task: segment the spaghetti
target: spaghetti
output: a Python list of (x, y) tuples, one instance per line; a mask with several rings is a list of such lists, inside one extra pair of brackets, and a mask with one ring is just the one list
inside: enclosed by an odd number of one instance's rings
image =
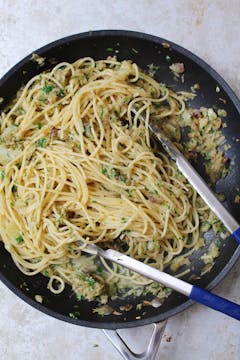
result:
[(72, 64), (64, 62), (57, 65), (50, 71), (44, 72), (34, 77), (19, 92), (14, 102), (1, 116), (1, 133), (0, 156), (1, 172), (0, 195), (1, 202), (0, 217), (0, 232), (1, 238), (18, 268), (27, 275), (34, 275), (41, 272), (49, 278), (48, 288), (55, 293), (63, 291), (66, 283), (70, 284), (79, 298), (93, 299), (100, 296), (102, 302), (106, 302), (109, 295), (114, 295), (120, 288), (137, 289), (141, 293), (147, 284), (149, 291), (163, 298), (166, 294), (160, 285), (156, 287), (152, 282), (116, 265), (109, 265), (103, 259), (101, 265), (95, 257), (85, 255), (84, 249), (88, 243), (96, 243), (105, 248), (114, 248), (143, 261), (161, 270), (170, 265), (175, 270), (185, 264), (189, 264), (188, 256), (204, 244), (201, 234), (201, 224), (205, 221), (213, 223), (218, 221), (173, 163), (163, 152), (157, 156), (151, 148), (148, 126), (150, 118), (162, 125), (177, 118), (186, 111), (184, 94), (175, 93), (140, 70), (137, 65), (128, 61), (119, 62), (114, 58), (96, 61), (90, 58), (83, 58)]

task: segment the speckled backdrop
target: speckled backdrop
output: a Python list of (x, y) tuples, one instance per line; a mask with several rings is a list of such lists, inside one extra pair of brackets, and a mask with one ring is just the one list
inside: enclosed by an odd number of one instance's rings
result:
[[(152, 0), (147, 1), (141, 0), (100, 0), (74, 1), (0, 0), (0, 76), (24, 56), (41, 46), (58, 38), (71, 34), (89, 30), (102, 29), (127, 29), (151, 33), (173, 41), (189, 49), (204, 59), (222, 75), (239, 96), (240, 92), (240, 42), (239, 38), (240, 0), (220, 0), (216, 1), (198, 0), (194, 1)], [(13, 295), (4, 285), (0, 284), (0, 359), (13, 360), (27, 359), (62, 360), (121, 360), (120, 356), (106, 339), (102, 331), (79, 327), (64, 323), (42, 314)], [(195, 304), (192, 308), (169, 320), (157, 358), (163, 360), (240, 360), (239, 322)], [(232, 271), (216, 290), (216, 293), (240, 303), (240, 270), (238, 265)], [(151, 330), (147, 328), (139, 330), (141, 342), (131, 339), (133, 333), (127, 332), (130, 345), (136, 346), (146, 340)]]

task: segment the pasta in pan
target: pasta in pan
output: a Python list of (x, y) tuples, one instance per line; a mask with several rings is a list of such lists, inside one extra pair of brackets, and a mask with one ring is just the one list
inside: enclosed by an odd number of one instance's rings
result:
[[(219, 222), (200, 197), (178, 170), (173, 162), (163, 153), (155, 154), (151, 146), (148, 125), (150, 119), (167, 128), (186, 111), (184, 93), (175, 93), (164, 84), (160, 84), (139, 69), (137, 65), (128, 61), (119, 62), (114, 58), (96, 61), (90, 58), (82, 58), (72, 64), (63, 62), (31, 79), (19, 92), (14, 102), (1, 114), (1, 134), (0, 157), (1, 172), (0, 193), (1, 202), (0, 217), (0, 234), (6, 248), (21, 271), (30, 276), (40, 272), (49, 277), (49, 289), (56, 294), (62, 292), (66, 283), (70, 284), (79, 298), (93, 299), (99, 298), (104, 302), (122, 288), (134, 289), (141, 293), (145, 289), (161, 297), (167, 296), (163, 288), (119, 266), (108, 264), (85, 254), (84, 248), (90, 243), (96, 243), (105, 248), (114, 248), (161, 270), (169, 266), (174, 270), (189, 263), (188, 256), (203, 245), (202, 231), (204, 222), (219, 227)], [(175, 132), (179, 131), (177, 127), (173, 128)]]

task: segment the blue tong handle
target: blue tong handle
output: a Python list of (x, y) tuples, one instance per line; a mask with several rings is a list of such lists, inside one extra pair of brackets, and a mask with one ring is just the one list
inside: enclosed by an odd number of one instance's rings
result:
[(240, 244), (240, 226), (239, 228), (232, 233), (232, 234), (236, 241)]
[(238, 320), (240, 320), (240, 305), (237, 304), (225, 299), (199, 287), (194, 285), (191, 292), (189, 296), (189, 298), (209, 307), (213, 309), (221, 312), (234, 318)]

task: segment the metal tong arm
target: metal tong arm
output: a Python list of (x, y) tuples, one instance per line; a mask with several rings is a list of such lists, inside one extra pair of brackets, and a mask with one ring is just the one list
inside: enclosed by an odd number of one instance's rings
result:
[(240, 227), (238, 223), (229, 212), (222, 204), (208, 186), (198, 173), (184, 156), (178, 149), (164, 134), (156, 125), (149, 125), (149, 129), (152, 135), (159, 141), (170, 156), (176, 163), (179, 169), (204, 200), (210, 208), (218, 217), (223, 223), (226, 227), (234, 236), (236, 240), (240, 243)]

